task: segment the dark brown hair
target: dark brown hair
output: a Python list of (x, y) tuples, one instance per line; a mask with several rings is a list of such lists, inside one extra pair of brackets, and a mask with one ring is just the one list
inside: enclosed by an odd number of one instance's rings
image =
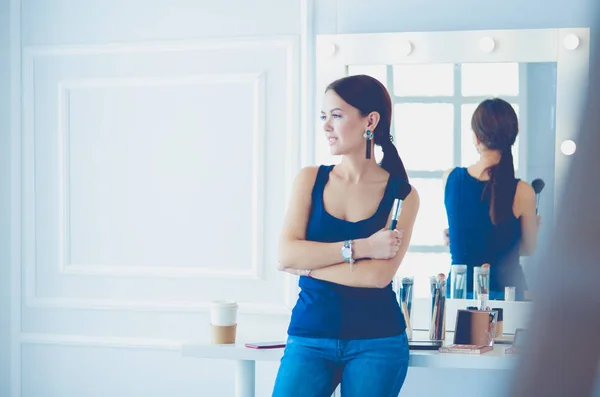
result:
[(509, 103), (499, 98), (485, 100), (478, 105), (472, 117), (471, 126), (479, 141), (489, 149), (500, 151), (501, 155), (499, 163), (486, 169), (490, 178), (484, 190), (484, 194), (490, 194), (490, 216), (493, 224), (497, 225), (510, 217), (513, 213), (512, 209), (514, 197), (514, 185), (515, 173), (511, 148), (514, 143), (518, 133), (518, 119), (515, 111)]
[(332, 90), (347, 103), (357, 109), (363, 117), (372, 112), (378, 112), (381, 117), (374, 131), (374, 143), (382, 148), (384, 155), (380, 165), (384, 169), (391, 175), (397, 176), (404, 180), (408, 181), (406, 170), (395, 146), (393, 143), (393, 138), (390, 133), (392, 117), (392, 104), (389, 93), (383, 84), (373, 77), (366, 75), (355, 75), (342, 78), (333, 82), (327, 87), (326, 92)]

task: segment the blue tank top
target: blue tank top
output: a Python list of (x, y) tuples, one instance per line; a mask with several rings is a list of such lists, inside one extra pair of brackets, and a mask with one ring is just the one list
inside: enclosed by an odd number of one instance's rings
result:
[[(289, 335), (315, 338), (358, 339), (386, 337), (398, 335), (405, 331), (406, 326), (391, 283), (386, 288), (361, 288), (351, 287), (303, 276), (299, 281), (300, 291), (298, 300), (292, 312), (291, 320), (288, 330)], [(312, 193), (312, 204), (306, 231), (306, 240), (321, 242), (338, 242), (366, 238), (385, 227), (395, 198), (405, 199), (411, 188), (407, 181), (393, 176), (389, 177), (383, 197), (375, 213), (369, 218), (356, 222), (342, 220), (331, 215), (324, 209), (323, 192), (329, 179), (329, 175), (334, 165), (319, 167)]]
[[(488, 193), (482, 198), (483, 190), (488, 182), (478, 180), (469, 174), (467, 168), (455, 168), (448, 176), (445, 189), (445, 206), (449, 224), (450, 252), (453, 264), (466, 264), (468, 268), (467, 280), (468, 292), (468, 297), (472, 297), (473, 287), (473, 267), (487, 263), (491, 264), (490, 273), (490, 298), (497, 299), (503, 299), (505, 286), (516, 286), (519, 296), (526, 287), (522, 270), (519, 264), (519, 245), (521, 237), (520, 221), (513, 216), (498, 225), (493, 225), (489, 214), (490, 208), (490, 197)], [(512, 187), (514, 196), (519, 180), (515, 179)]]

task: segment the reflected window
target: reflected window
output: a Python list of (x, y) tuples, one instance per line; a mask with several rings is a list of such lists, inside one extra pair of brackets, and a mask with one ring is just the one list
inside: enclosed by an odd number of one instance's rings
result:
[(443, 230), (447, 225), (444, 201), (443, 182), (441, 178), (411, 178), (410, 182), (416, 189), (419, 193), (420, 201), (420, 207), (418, 217), (418, 222), (415, 223), (411, 240), (411, 245), (418, 246), (436, 246), (442, 243)]
[(454, 116), (453, 105), (436, 103), (425, 104), (419, 103), (401, 103), (394, 106), (395, 143), (407, 169), (423, 171), (445, 170), (453, 166), (453, 151), (454, 141), (453, 130)]
[(454, 93), (454, 64), (418, 64), (414, 65), (393, 65), (393, 93), (397, 96), (422, 96), (426, 97), (441, 96), (452, 96)]
[(515, 96), (519, 95), (519, 63), (466, 63), (461, 65), (461, 92), (463, 96), (501, 96), (506, 95), (511, 96)]

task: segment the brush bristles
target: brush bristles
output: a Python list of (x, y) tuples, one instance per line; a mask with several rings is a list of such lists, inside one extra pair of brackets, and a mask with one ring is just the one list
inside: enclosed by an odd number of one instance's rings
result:
[(533, 188), (535, 193), (538, 194), (544, 189), (545, 185), (544, 181), (541, 179), (536, 179), (532, 181), (532, 188)]

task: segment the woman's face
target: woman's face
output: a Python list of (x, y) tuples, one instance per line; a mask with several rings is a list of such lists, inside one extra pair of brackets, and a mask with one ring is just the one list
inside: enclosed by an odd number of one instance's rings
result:
[(347, 103), (332, 90), (328, 90), (325, 94), (321, 114), (321, 120), (323, 120), (323, 127), (328, 144), (332, 155), (343, 155), (352, 153), (360, 150), (364, 151), (365, 141), (363, 135), (366, 131), (369, 124), (367, 118), (362, 116), (358, 110)]

